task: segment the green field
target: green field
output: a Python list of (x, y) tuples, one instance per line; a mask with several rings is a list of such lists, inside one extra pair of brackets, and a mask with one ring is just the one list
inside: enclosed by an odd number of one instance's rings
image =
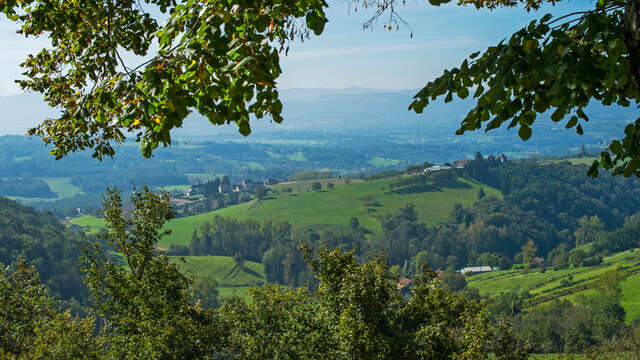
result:
[(551, 160), (540, 162), (543, 164), (550, 164), (568, 161), (572, 164), (581, 164), (590, 165), (594, 162), (593, 161), (597, 159), (596, 157), (577, 157), (573, 158), (568, 158), (557, 160)]
[[(625, 266), (631, 275), (621, 284), (622, 294), (621, 302), (626, 312), (626, 321), (630, 322), (640, 316), (640, 252), (625, 251), (604, 259), (604, 263), (600, 266), (588, 267), (579, 267), (560, 270), (547, 270), (543, 273), (538, 271), (510, 270), (488, 273), (467, 277), (468, 286), (478, 289), (481, 295), (490, 296), (495, 296), (502, 292), (511, 291), (528, 291), (533, 297), (531, 304), (538, 305), (556, 299), (565, 299), (572, 300), (582, 295), (586, 295), (595, 292), (592, 286), (597, 277), (606, 271), (614, 269), (618, 266)], [(564, 286), (560, 283), (564, 281), (571, 281), (570, 285)]]
[(46, 179), (46, 178), (42, 180), (44, 180), (52, 191), (57, 194), (59, 198), (65, 198), (74, 196), (80, 194), (84, 194), (82, 189), (72, 184), (70, 179), (66, 178), (62, 179)]
[(377, 157), (375, 157), (367, 161), (371, 164), (377, 167), (382, 167), (391, 166), (399, 164), (400, 161), (395, 159), (389, 159)]
[(86, 233), (90, 234), (94, 234), (98, 232), (104, 228), (104, 219), (89, 215), (78, 217), (70, 219), (69, 222), (72, 224), (77, 225), (82, 227)]
[[(452, 189), (444, 188), (439, 190), (405, 194), (390, 192), (388, 185), (392, 180), (382, 180), (366, 182), (353, 182), (349, 184), (337, 185), (334, 189), (286, 194), (271, 195), (260, 202), (253, 201), (198, 215), (174, 219), (167, 226), (173, 232), (160, 242), (160, 246), (167, 247), (171, 244), (179, 244), (188, 245), (193, 230), (202, 223), (217, 215), (244, 220), (248, 219), (259, 220), (288, 221), (297, 228), (311, 228), (323, 230), (336, 226), (348, 226), (350, 217), (357, 217), (363, 227), (375, 233), (380, 232), (380, 225), (375, 216), (394, 211), (410, 203), (415, 205), (420, 221), (433, 225), (445, 221), (454, 204), (458, 202), (468, 207), (477, 200), (477, 192), (482, 186), (488, 196), (502, 196), (499, 191), (483, 184), (461, 179), (461, 183), (468, 187)], [(371, 199), (370, 204), (366, 207), (364, 199), (369, 196)], [(277, 187), (281, 188), (294, 185), (278, 183)], [(323, 180), (319, 182), (332, 182), (332, 180)], [(313, 181), (303, 183), (310, 185)]]
[(307, 192), (312, 191), (312, 184), (316, 182), (321, 183), (323, 189), (327, 190), (327, 184), (332, 182), (335, 186), (339, 185), (343, 185), (349, 183), (356, 183), (363, 182), (363, 180), (357, 179), (335, 178), (331, 178), (327, 179), (310, 180), (302, 181), (292, 181), (280, 183), (275, 185), (271, 185), (267, 186), (269, 189), (281, 191), (286, 188), (292, 188), (292, 193)]
[(176, 261), (178, 261), (181, 271), (186, 275), (194, 278), (209, 277), (215, 278), (218, 284), (219, 297), (226, 298), (236, 295), (243, 298), (247, 295), (249, 289), (255, 285), (261, 285), (265, 283), (265, 278), (263, 265), (259, 263), (249, 261), (245, 261), (244, 265), (242, 269), (237, 268), (233, 257), (217, 256), (187, 256), (183, 258), (185, 263), (179, 262), (178, 257), (171, 257)]
[(185, 193), (190, 187), (190, 185), (170, 185), (166, 186), (162, 186), (158, 187), (158, 190), (170, 192), (170, 193), (177, 192)]
[(303, 153), (301, 152), (295, 152), (297, 153), (288, 154), (286, 155), (289, 160), (294, 161), (302, 162), (306, 162), (307, 160)]
[[(236, 268), (236, 263), (232, 257), (218, 256), (188, 256), (183, 257), (186, 262), (180, 263), (180, 268), (183, 273), (197, 278), (204, 277), (214, 277), (220, 286), (240, 286), (247, 287), (255, 284), (261, 286), (265, 281), (263, 265), (259, 263), (249, 261), (245, 261), (244, 265), (242, 269)], [(178, 259), (178, 257), (172, 257), (172, 259)]]
[[(394, 211), (409, 204), (414, 204), (420, 221), (433, 225), (445, 221), (454, 204), (458, 202), (466, 206), (472, 205), (477, 199), (477, 191), (482, 187), (488, 196), (502, 196), (499, 191), (483, 184), (461, 178), (459, 183), (465, 187), (452, 189), (448, 188), (421, 192), (400, 193), (389, 190), (389, 185), (393, 180), (381, 180), (365, 182), (352, 180), (350, 184), (344, 184), (345, 179), (326, 179), (317, 181), (323, 183), (323, 191), (309, 191), (313, 181), (280, 184), (272, 186), (273, 190), (289, 187), (296, 190), (290, 194), (282, 193), (269, 196), (261, 201), (253, 201), (202, 214), (174, 219), (169, 222), (167, 228), (173, 232), (159, 242), (159, 246), (166, 249), (172, 244), (188, 245), (193, 230), (198, 228), (202, 222), (211, 220), (216, 215), (244, 220), (249, 219), (258, 220), (289, 221), (295, 228), (311, 228), (322, 230), (337, 226), (348, 226), (350, 217), (358, 217), (361, 226), (377, 234), (381, 229), (376, 216)], [(71, 222), (83, 226), (100, 226), (102, 219), (76, 218)], [(325, 189), (329, 181), (337, 185), (332, 189)]]
[(228, 298), (234, 296), (234, 295), (245, 299), (247, 298), (249, 290), (252, 287), (224, 287), (218, 286), (217, 289), (219, 293), (219, 297), (225, 299), (223, 298)]
[(70, 178), (41, 178), (49, 187), (51, 191), (57, 194), (57, 197), (51, 198), (41, 198), (14, 196), (8, 196), (9, 199), (15, 200), (20, 202), (26, 205), (29, 205), (35, 202), (46, 201), (54, 201), (59, 200), (65, 198), (72, 197), (76, 195), (84, 194), (82, 189), (72, 184)]

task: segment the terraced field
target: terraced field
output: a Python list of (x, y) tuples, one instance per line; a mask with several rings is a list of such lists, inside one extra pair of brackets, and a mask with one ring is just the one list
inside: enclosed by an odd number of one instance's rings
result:
[(640, 316), (640, 250), (622, 252), (604, 259), (603, 265), (591, 267), (581, 267), (559, 270), (547, 270), (543, 272), (538, 271), (510, 270), (481, 274), (467, 278), (468, 286), (478, 289), (481, 295), (490, 296), (495, 296), (502, 292), (511, 291), (528, 291), (533, 297), (530, 301), (530, 306), (535, 306), (556, 299), (574, 299), (579, 296), (595, 292), (593, 285), (594, 280), (603, 273), (622, 265), (631, 274), (621, 285), (623, 295), (620, 301), (626, 312), (626, 321), (630, 322)]

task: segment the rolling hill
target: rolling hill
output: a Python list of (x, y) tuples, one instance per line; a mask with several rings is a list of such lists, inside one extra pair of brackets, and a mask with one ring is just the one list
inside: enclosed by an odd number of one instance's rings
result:
[(217, 256), (187, 256), (182, 258), (186, 261), (182, 262), (176, 257), (171, 257), (180, 264), (181, 271), (188, 276), (196, 278), (207, 277), (212, 277), (216, 279), (220, 296), (224, 298), (233, 295), (237, 295), (243, 297), (252, 285), (260, 285), (265, 283), (264, 265), (255, 262), (245, 261), (241, 269), (237, 267), (233, 257)]
[[(323, 190), (309, 192), (312, 181), (276, 185), (277, 190), (291, 186), (294, 192), (276, 194), (272, 193), (261, 201), (256, 200), (197, 215), (173, 219), (166, 226), (173, 232), (159, 242), (159, 247), (167, 248), (172, 244), (188, 245), (193, 231), (202, 223), (216, 216), (230, 217), (242, 220), (250, 219), (260, 221), (270, 220), (277, 221), (289, 221), (296, 229), (313, 228), (317, 230), (323, 230), (338, 226), (348, 226), (350, 217), (357, 217), (362, 226), (375, 234), (381, 230), (376, 216), (394, 211), (409, 204), (414, 204), (420, 220), (430, 225), (445, 221), (454, 204), (459, 203), (466, 207), (476, 202), (478, 190), (483, 188), (487, 196), (501, 196), (500, 191), (478, 182), (471, 180), (459, 178), (454, 187), (419, 189), (411, 191), (394, 190), (389, 186), (394, 180), (390, 179), (361, 182), (344, 183), (341, 179), (324, 179), (318, 182), (323, 183)], [(73, 225), (88, 226), (93, 230), (100, 226), (102, 220), (89, 216), (69, 220)], [(335, 183), (335, 188), (326, 188), (329, 182)]]
[(640, 316), (640, 251), (636, 249), (619, 253), (606, 258), (601, 266), (579, 267), (557, 270), (549, 269), (543, 272), (538, 271), (512, 270), (499, 271), (472, 276), (467, 278), (468, 286), (479, 290), (481, 295), (492, 297), (504, 292), (513, 291), (528, 291), (532, 296), (529, 302), (530, 306), (536, 306), (557, 299), (567, 299), (571, 300), (581, 295), (586, 295), (597, 291), (593, 288), (594, 282), (598, 276), (619, 266), (623, 266), (630, 275), (621, 284), (622, 293), (621, 304), (625, 309), (627, 324)]
[[(173, 232), (160, 242), (160, 247), (167, 247), (171, 244), (188, 244), (192, 231), (205, 221), (217, 215), (244, 220), (248, 219), (257, 220), (289, 221), (295, 228), (313, 228), (317, 230), (323, 230), (338, 226), (348, 226), (350, 217), (358, 217), (361, 226), (375, 233), (380, 232), (380, 225), (375, 216), (388, 213), (405, 206), (410, 203), (415, 205), (420, 220), (430, 225), (445, 221), (456, 201), (468, 207), (477, 199), (477, 192), (482, 187), (489, 196), (502, 196), (499, 191), (477, 182), (461, 179), (458, 188), (442, 188), (435, 190), (420, 191), (404, 193), (390, 189), (389, 184), (394, 180), (382, 180), (341, 184), (336, 180), (336, 185), (332, 190), (323, 185), (323, 190), (294, 192), (289, 194), (283, 193), (269, 196), (261, 201), (254, 200), (249, 202), (202, 214), (172, 220), (167, 227)], [(331, 181), (323, 180), (324, 184)]]

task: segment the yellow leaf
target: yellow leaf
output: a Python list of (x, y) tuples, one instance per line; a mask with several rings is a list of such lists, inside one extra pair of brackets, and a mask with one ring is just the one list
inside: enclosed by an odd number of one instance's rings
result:
[(257, 81), (257, 83), (255, 84), (262, 86), (273, 87), (273, 84), (263, 81)]
[(531, 39), (526, 42), (525, 47), (527, 51), (530, 51), (537, 47), (537, 41), (532, 39)]

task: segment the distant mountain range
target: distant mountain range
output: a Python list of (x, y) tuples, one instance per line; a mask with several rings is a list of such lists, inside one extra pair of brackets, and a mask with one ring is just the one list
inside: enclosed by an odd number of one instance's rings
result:
[[(259, 141), (263, 138), (296, 137), (308, 140), (313, 133), (338, 134), (337, 140), (351, 135), (368, 136), (411, 138), (416, 142), (450, 139), (469, 109), (473, 106), (472, 99), (458, 100), (448, 104), (438, 101), (430, 104), (423, 114), (416, 114), (407, 109), (417, 90), (375, 89), (352, 87), (343, 89), (330, 89), (320, 88), (279, 90), (284, 104), (284, 122), (280, 125), (266, 119), (252, 122), (253, 133), (248, 140)], [(636, 109), (595, 105), (587, 108), (587, 113), (593, 120), (584, 126), (585, 136), (579, 136), (572, 130), (564, 130), (564, 123), (553, 123), (545, 116), (535, 124), (533, 139), (517, 147), (539, 148), (559, 139), (571, 146), (582, 144), (601, 146), (622, 135), (624, 125), (634, 120), (638, 115)], [(56, 111), (49, 108), (38, 94), (24, 94), (0, 98), (0, 135), (21, 134), (47, 117), (55, 116)], [(243, 138), (234, 126), (213, 126), (200, 114), (191, 114), (182, 128), (173, 132), (177, 139), (192, 138), (196, 140), (239, 140)], [(464, 141), (484, 141), (488, 138), (500, 148), (503, 138), (510, 143), (516, 140), (516, 133), (503, 128), (486, 133), (477, 132), (458, 138)], [(475, 136), (474, 140), (466, 137)]]
[[(290, 89), (280, 90), (281, 98), (284, 104), (284, 113), (285, 121), (280, 125), (274, 125), (267, 121), (255, 121), (254, 127), (263, 131), (272, 131), (300, 129), (325, 131), (367, 128), (394, 129), (425, 124), (424, 117), (408, 111), (408, 106), (417, 90), (393, 90), (352, 87), (343, 89), (326, 89), (322, 88), (304, 89)], [(0, 98), (1, 113), (0, 118), (0, 135), (15, 134), (23, 134), (27, 129), (36, 125), (43, 120), (56, 115), (56, 111), (48, 107), (39, 94), (21, 94)], [(213, 135), (226, 132), (224, 127), (212, 127), (200, 114), (191, 114), (189, 120), (185, 122), (184, 128), (178, 132), (182, 135)], [(437, 104), (429, 112), (437, 114), (436, 118), (460, 119), (468, 107), (450, 106), (441, 106)]]

